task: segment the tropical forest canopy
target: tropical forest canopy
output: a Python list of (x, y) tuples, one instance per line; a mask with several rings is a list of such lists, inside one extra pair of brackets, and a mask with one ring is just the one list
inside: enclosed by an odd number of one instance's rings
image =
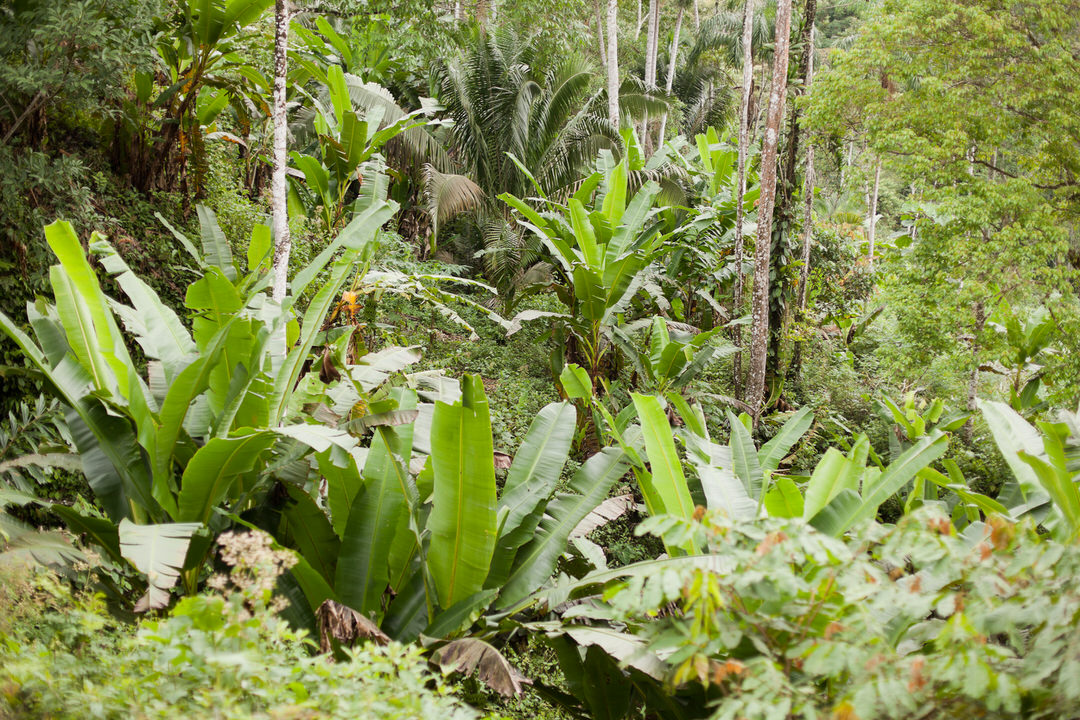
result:
[(1061, 0), (5, 0), (0, 18), (0, 717), (505, 718), (1071, 718), (1080, 706), (1080, 86), (1080, 1)]

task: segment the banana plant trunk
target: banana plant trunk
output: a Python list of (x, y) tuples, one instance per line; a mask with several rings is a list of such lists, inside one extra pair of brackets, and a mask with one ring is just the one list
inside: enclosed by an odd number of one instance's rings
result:
[(768, 111), (763, 141), (760, 183), (761, 187), (755, 248), (755, 271), (752, 298), (752, 314), (750, 362), (746, 401), (752, 410), (755, 426), (763, 409), (769, 326), (769, 302), (770, 290), (769, 277), (772, 225), (777, 179), (777, 154), (780, 128), (785, 112), (792, 6), (792, 0), (779, 0), (777, 7), (774, 57)]
[(289, 235), (287, 212), (286, 177), (287, 153), (286, 78), (287, 70), (287, 52), (289, 16), (289, 0), (275, 0), (275, 46), (274, 50), (275, 68), (273, 102), (273, 124), (274, 132), (273, 167), (271, 184), (272, 200), (272, 227), (274, 239), (272, 297), (279, 302), (285, 297), (291, 241)]
[[(733, 317), (740, 317), (743, 301), (744, 279), (743, 260), (745, 251), (743, 230), (744, 216), (743, 200), (746, 190), (747, 157), (749, 148), (749, 119), (753, 79), (753, 61), (752, 32), (755, 4), (756, 0), (746, 0), (744, 10), (742, 41), (743, 60), (738, 151), (738, 169), (736, 199), (736, 215), (734, 255), (736, 266), (732, 313)], [(736, 346), (741, 348), (733, 357), (733, 385), (737, 399), (744, 399), (742, 377), (741, 326), (736, 325), (733, 330), (733, 339)]]

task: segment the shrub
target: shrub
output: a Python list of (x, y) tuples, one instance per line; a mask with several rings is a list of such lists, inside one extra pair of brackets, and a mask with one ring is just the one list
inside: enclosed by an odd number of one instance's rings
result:
[(106, 614), (100, 597), (72, 591), (49, 572), (19, 573), (15, 591), (5, 590), (5, 617), (0, 617), (0, 718), (170, 718), (186, 716), (214, 718), (440, 718), (460, 720), (476, 717), (476, 713), (449, 695), (450, 688), (426, 668), (420, 648), (391, 644), (385, 647), (362, 646), (347, 651), (347, 662), (335, 662), (313, 654), (314, 644), (301, 632), (295, 632), (276, 615), (268, 588), (283, 564), (258, 536), (226, 536), (226, 562), (243, 551), (247, 560), (234, 567), (226, 594), (205, 594), (184, 598), (165, 619), (142, 622), (135, 633)]

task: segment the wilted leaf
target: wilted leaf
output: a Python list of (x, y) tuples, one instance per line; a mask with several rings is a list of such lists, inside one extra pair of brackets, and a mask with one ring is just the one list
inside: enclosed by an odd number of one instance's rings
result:
[(370, 640), (379, 645), (387, 645), (391, 639), (384, 633), (369, 619), (351, 608), (328, 598), (318, 609), (317, 616), (320, 633), (320, 650), (325, 653), (332, 652), (335, 642), (343, 646), (351, 646), (359, 641)]
[(202, 524), (197, 522), (148, 525), (137, 525), (124, 518), (119, 525), (119, 538), (121, 554), (139, 570), (147, 576), (148, 586), (146, 594), (136, 603), (135, 613), (168, 606), (169, 591), (176, 583), (184, 562), (192, 535), (201, 528)]
[(590, 512), (570, 533), (570, 538), (584, 537), (594, 530), (618, 518), (635, 507), (634, 499), (632, 494), (626, 494), (607, 499)]
[(522, 675), (492, 646), (476, 638), (463, 638), (452, 642), (439, 649), (433, 656), (436, 663), (445, 671), (459, 672), (465, 675), (471, 675), (475, 670), (481, 681), (497, 692), (505, 697), (513, 697), (522, 694), (524, 684), (531, 684), (531, 680)]

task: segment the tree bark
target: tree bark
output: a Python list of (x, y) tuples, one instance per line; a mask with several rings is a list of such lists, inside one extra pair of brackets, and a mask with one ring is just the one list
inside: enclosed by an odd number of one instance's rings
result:
[[(979, 372), (979, 363), (978, 354), (980, 349), (979, 342), (979, 336), (984, 328), (987, 320), (983, 303), (980, 301), (975, 303), (975, 320), (972, 341), (972, 368), (969, 378), (966, 409), (973, 417), (978, 408), (977, 399)], [(974, 429), (973, 419), (969, 419), (963, 428), (965, 441), (970, 444), (972, 440)]]
[[(800, 278), (798, 296), (798, 303), (799, 319), (804, 320), (807, 306), (808, 286), (808, 280), (810, 269), (810, 252), (813, 235), (812, 215), (813, 205), (813, 191), (815, 179), (815, 146), (813, 142), (807, 142), (804, 194), (803, 240), (802, 245)], [(811, 27), (809, 41), (809, 58), (806, 77), (806, 87), (808, 91), (813, 81), (814, 69), (814, 55), (816, 35), (816, 28)]]
[(763, 141), (761, 181), (761, 195), (758, 207), (758, 221), (755, 248), (755, 271), (752, 299), (752, 315), (750, 365), (746, 401), (754, 411), (752, 415), (756, 425), (763, 409), (769, 323), (769, 279), (772, 221), (776, 190), (777, 152), (780, 128), (785, 111), (789, 53), (792, 0), (779, 0), (777, 7), (773, 67), (767, 119)]
[[(682, 25), (685, 8), (680, 4), (677, 11), (676, 21), (670, 50), (670, 54), (665, 87), (666, 94), (670, 96), (672, 92)], [(663, 114), (658, 137), (658, 144), (662, 145), (664, 141), (666, 132), (666, 125), (669, 113), (665, 110)]]
[[(659, 12), (660, 0), (650, 0), (646, 46), (645, 83), (647, 89), (652, 91), (656, 88), (659, 21)], [(651, 153), (651, 142), (649, 130), (649, 119), (647, 111), (642, 119), (641, 130), (641, 140), (642, 150), (647, 158)]]
[(620, 125), (619, 98), (618, 39), (618, 0), (608, 0), (607, 9), (607, 30), (608, 34), (607, 59), (607, 88), (609, 108), (609, 119), (617, 129)]
[[(786, 266), (793, 258), (789, 254), (789, 228), (793, 227), (797, 212), (795, 208), (795, 195), (800, 144), (802, 134), (799, 123), (801, 113), (799, 107), (795, 105), (790, 112), (789, 128), (786, 138), (784, 162), (778, 180), (777, 199), (773, 214), (773, 227), (770, 276), (781, 277)], [(766, 372), (767, 380), (781, 376), (781, 356), (785, 325), (788, 319), (788, 297), (786, 293), (772, 293), (770, 300), (770, 333)], [(811, 36), (814, 30), (816, 19), (817, 0), (805, 0), (801, 29), (799, 35), (798, 46), (802, 48), (797, 73), (800, 83), (792, 89), (792, 94), (797, 97), (807, 92), (810, 84), (810, 72), (813, 47)]]
[[(752, 33), (755, 4), (755, 0), (746, 0), (744, 8), (742, 43), (743, 58), (739, 139), (738, 144), (738, 167), (737, 176), (735, 242), (734, 255), (736, 266), (736, 274), (733, 298), (732, 317), (740, 317), (743, 302), (744, 278), (743, 266), (744, 258), (744, 240), (743, 231), (744, 215), (743, 200), (746, 190), (746, 175), (749, 144), (750, 105), (753, 82), (753, 60)], [(733, 384), (736, 398), (743, 399), (742, 389), (741, 348), (733, 357)], [(741, 346), (741, 325), (735, 325), (733, 333), (733, 339), (736, 346)]]
[(601, 0), (596, 0), (595, 9), (598, 38), (598, 43), (601, 63), (606, 69), (607, 63), (607, 55), (605, 38), (604, 33), (604, 20), (601, 3)]
[(700, 18), (699, 5), (698, 0), (693, 0), (693, 10), (694, 14), (695, 30), (700, 30)]
[(640, 38), (640, 34), (643, 22), (642, 5), (642, 0), (638, 0), (637, 5), (637, 19), (635, 28), (635, 35), (634, 37), (636, 43)]
[(881, 170), (881, 161), (879, 158), (876, 164), (872, 191), (868, 186), (867, 190), (868, 222), (868, 267), (872, 272), (874, 267), (874, 262), (877, 216), (877, 211), (879, 192), (879, 186)]
[(286, 176), (287, 152), (286, 82), (289, 15), (289, 0), (275, 0), (275, 27), (273, 112), (272, 116), (274, 132), (273, 151), (273, 166), (271, 183), (272, 203), (272, 219), (274, 243), (272, 293), (273, 299), (279, 302), (285, 298), (291, 241), (289, 234), (287, 211)]
[[(797, 319), (800, 323), (805, 322), (808, 299), (808, 284), (810, 269), (810, 254), (813, 237), (813, 209), (815, 174), (815, 144), (810, 140), (807, 144), (804, 191), (803, 238), (802, 243), (800, 277), (798, 289), (797, 312)], [(811, 27), (808, 46), (809, 58), (806, 76), (806, 88), (808, 92), (812, 84), (814, 72), (816, 28)], [(797, 378), (801, 370), (803, 341), (799, 340), (795, 344), (791, 365), (788, 374), (789, 378)]]

